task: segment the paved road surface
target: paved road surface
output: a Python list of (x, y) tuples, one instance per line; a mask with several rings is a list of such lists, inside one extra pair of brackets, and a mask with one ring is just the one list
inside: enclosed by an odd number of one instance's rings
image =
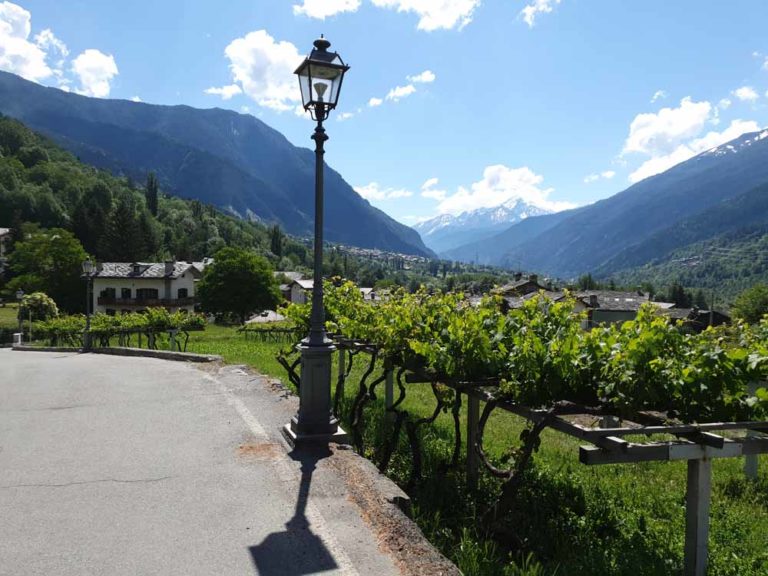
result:
[(156, 359), (0, 350), (0, 576), (48, 575), (235, 575), (296, 576), (313, 573), (376, 576), (399, 574), (392, 560), (378, 549), (376, 538), (347, 496), (341, 481), (316, 458), (292, 459), (279, 438), (278, 427), (290, 415), (276, 393), (236, 368), (206, 369)]

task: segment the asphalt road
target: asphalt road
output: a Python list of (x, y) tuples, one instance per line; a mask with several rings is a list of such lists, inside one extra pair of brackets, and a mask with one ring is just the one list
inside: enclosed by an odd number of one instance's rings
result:
[(390, 557), (379, 550), (377, 539), (349, 498), (342, 481), (322, 465), (322, 456), (293, 458), (279, 437), (278, 427), (291, 415), (284, 402), (266, 383), (232, 367), (202, 369), (182, 363), (142, 358), (0, 350), (0, 576), (47, 575), (237, 575), (296, 576), (314, 573), (375, 576), (399, 573)]

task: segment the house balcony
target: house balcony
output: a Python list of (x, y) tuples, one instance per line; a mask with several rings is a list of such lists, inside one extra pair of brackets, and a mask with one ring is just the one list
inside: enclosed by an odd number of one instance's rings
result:
[(143, 307), (141, 308), (156, 307), (175, 308), (189, 306), (194, 306), (196, 303), (196, 298), (192, 297), (169, 299), (140, 299), (134, 298), (126, 299), (114, 297), (98, 297), (97, 302), (99, 306), (132, 307)]

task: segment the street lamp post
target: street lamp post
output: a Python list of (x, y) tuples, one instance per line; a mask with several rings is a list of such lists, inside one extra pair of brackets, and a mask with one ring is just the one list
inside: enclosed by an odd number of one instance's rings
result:
[(23, 341), (23, 319), (21, 306), (21, 302), (25, 294), (25, 293), (22, 289), (18, 289), (15, 295), (18, 303), (17, 314), (19, 326), (19, 332), (21, 340)]
[(324, 143), (329, 139), (322, 124), (337, 104), (344, 75), (349, 68), (337, 53), (327, 51), (331, 44), (321, 36), (314, 44), (314, 48), (296, 71), (299, 81), (304, 108), (317, 123), (313, 136), (316, 147), (314, 247), (314, 271), (309, 335), (300, 344), (301, 359), (300, 402), (299, 411), (283, 429), (288, 439), (294, 445), (326, 443), (331, 441), (343, 443), (348, 441), (347, 435), (340, 427), (332, 412), (331, 391), (331, 372), (332, 354), (335, 348), (326, 336), (322, 275), (323, 253), (323, 191)]
[(91, 340), (90, 325), (91, 317), (92, 295), (92, 282), (94, 267), (93, 263), (89, 258), (82, 263), (82, 270), (83, 274), (86, 278), (86, 324), (83, 336), (83, 350), (88, 352), (91, 348)]

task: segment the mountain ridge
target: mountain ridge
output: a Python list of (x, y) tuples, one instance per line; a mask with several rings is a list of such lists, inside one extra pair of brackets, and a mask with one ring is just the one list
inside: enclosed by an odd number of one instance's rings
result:
[[(163, 189), (173, 194), (209, 202), (245, 217), (255, 217), (266, 222), (276, 222), (294, 235), (308, 235), (312, 232), (314, 207), (314, 153), (308, 149), (294, 146), (284, 136), (255, 117), (217, 108), (198, 109), (183, 105), (167, 106), (127, 101), (90, 98), (35, 84), (12, 74), (0, 72), (0, 112), (20, 120), (95, 166), (142, 180), (150, 170), (156, 171)], [(325, 177), (325, 236), (328, 241), (426, 256), (433, 255), (415, 231), (399, 223), (360, 197), (338, 173), (326, 164)]]
[(509, 226), (530, 217), (551, 213), (551, 211), (526, 202), (520, 198), (512, 198), (496, 206), (479, 208), (465, 211), (457, 215), (447, 214), (442, 214), (413, 226), (421, 235), (422, 239), (428, 247), (442, 255), (453, 249), (465, 244), (479, 241), (505, 229)]
[(513, 262), (524, 268), (570, 279), (588, 272), (594, 272), (626, 250), (630, 250), (677, 223), (696, 216), (726, 200), (740, 196), (768, 181), (768, 129), (746, 134), (677, 165), (662, 173), (645, 179), (610, 197), (574, 210), (533, 218), (534, 224), (518, 223), (501, 233), (488, 238), (482, 243), (459, 247), (446, 255), (467, 261), (479, 250), (479, 260), (484, 264), (509, 265)]

